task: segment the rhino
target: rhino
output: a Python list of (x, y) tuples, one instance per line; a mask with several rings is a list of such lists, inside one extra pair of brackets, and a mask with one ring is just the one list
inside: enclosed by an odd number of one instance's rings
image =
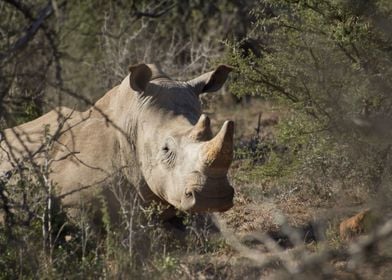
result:
[[(13, 128), (5, 129), (1, 135), (0, 150), (0, 174), (5, 174), (27, 160), (33, 161), (38, 166), (51, 165), (47, 180), (57, 187), (63, 207), (76, 210), (82, 203), (87, 204), (99, 194), (104, 192), (108, 180), (120, 172), (126, 179), (127, 187), (134, 187), (143, 202), (159, 201), (170, 208), (190, 212), (203, 212), (226, 211), (233, 206), (234, 189), (229, 182), (227, 175), (233, 156), (233, 145), (234, 123), (229, 120), (225, 121), (219, 132), (213, 137), (209, 117), (202, 113), (199, 95), (203, 93), (214, 92), (222, 87), (232, 69), (229, 65), (219, 65), (215, 70), (188, 81), (173, 80), (155, 64), (139, 64), (128, 67), (130, 72), (119, 84), (109, 91), (88, 110), (79, 112), (66, 107), (59, 107), (34, 120)], [(109, 209), (113, 202), (108, 201)]]

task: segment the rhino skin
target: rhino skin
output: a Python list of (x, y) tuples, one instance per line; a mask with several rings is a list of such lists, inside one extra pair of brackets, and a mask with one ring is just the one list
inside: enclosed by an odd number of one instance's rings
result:
[[(81, 113), (65, 107), (59, 107), (34, 120), (16, 127), (3, 130), (0, 141), (0, 176), (14, 169), (22, 162), (30, 161), (42, 166), (49, 156), (45, 154), (44, 138), (47, 134), (54, 140), (49, 151), (50, 165), (50, 180), (57, 188), (63, 207), (69, 208), (71, 213), (82, 204), (89, 203), (95, 199), (98, 193), (104, 193), (109, 180), (120, 172), (126, 179), (128, 188), (134, 186), (142, 200), (147, 203), (155, 200), (183, 211), (200, 212), (226, 211), (233, 206), (234, 189), (228, 181), (227, 174), (233, 155), (233, 145), (234, 123), (227, 120), (214, 138), (212, 134), (209, 117), (201, 113), (200, 93), (218, 91), (225, 82), (232, 67), (220, 64), (215, 70), (188, 81), (176, 81), (171, 79), (154, 64), (140, 64), (129, 67), (130, 73), (120, 84), (109, 91), (88, 110)], [(114, 202), (108, 198), (109, 211)]]

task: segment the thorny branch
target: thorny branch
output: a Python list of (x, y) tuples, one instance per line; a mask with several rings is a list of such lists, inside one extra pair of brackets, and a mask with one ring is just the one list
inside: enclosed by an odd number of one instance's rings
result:
[[(20, 2), (15, 0), (4, 0), (8, 3), (14, 6), (18, 10), (22, 12), (25, 17), (29, 19), (31, 23), (27, 29), (26, 27), (25, 35), (18, 39), (16, 42), (9, 50), (2, 54), (0, 54), (0, 60), (6, 59), (12, 56), (12, 55), (26, 47), (28, 43), (32, 40), (38, 31), (38, 30), (42, 28), (51, 45), (55, 54), (58, 52), (53, 41), (53, 32), (44, 25), (46, 20), (53, 14), (54, 10), (51, 1), (44, 7), (39, 11), (37, 18), (34, 18), (27, 6)], [(64, 2), (59, 6), (64, 6), (66, 2)]]

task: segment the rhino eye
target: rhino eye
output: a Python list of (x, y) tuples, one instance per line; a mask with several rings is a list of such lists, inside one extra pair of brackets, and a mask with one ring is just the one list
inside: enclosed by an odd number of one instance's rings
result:
[(165, 145), (162, 149), (162, 150), (164, 153), (168, 153), (170, 151), (168, 146)]
[(162, 148), (161, 153), (161, 159), (164, 164), (168, 167), (170, 167), (174, 166), (176, 157), (174, 140), (172, 139), (168, 139), (165, 144)]

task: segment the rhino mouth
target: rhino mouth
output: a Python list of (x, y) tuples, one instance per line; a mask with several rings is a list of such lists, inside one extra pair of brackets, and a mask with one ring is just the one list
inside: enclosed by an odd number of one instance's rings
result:
[(202, 192), (198, 192), (194, 191), (195, 192), (186, 193), (184, 197), (181, 202), (181, 206), (182, 210), (190, 212), (224, 212), (228, 210), (233, 207), (234, 189), (230, 186), (229, 190), (225, 190), (225, 194), (215, 193)]
[(219, 200), (232, 199), (233, 197), (233, 193), (227, 194), (229, 195), (220, 196), (206, 195), (201, 193), (197, 193), (197, 196), (201, 197), (203, 199), (215, 199)]

